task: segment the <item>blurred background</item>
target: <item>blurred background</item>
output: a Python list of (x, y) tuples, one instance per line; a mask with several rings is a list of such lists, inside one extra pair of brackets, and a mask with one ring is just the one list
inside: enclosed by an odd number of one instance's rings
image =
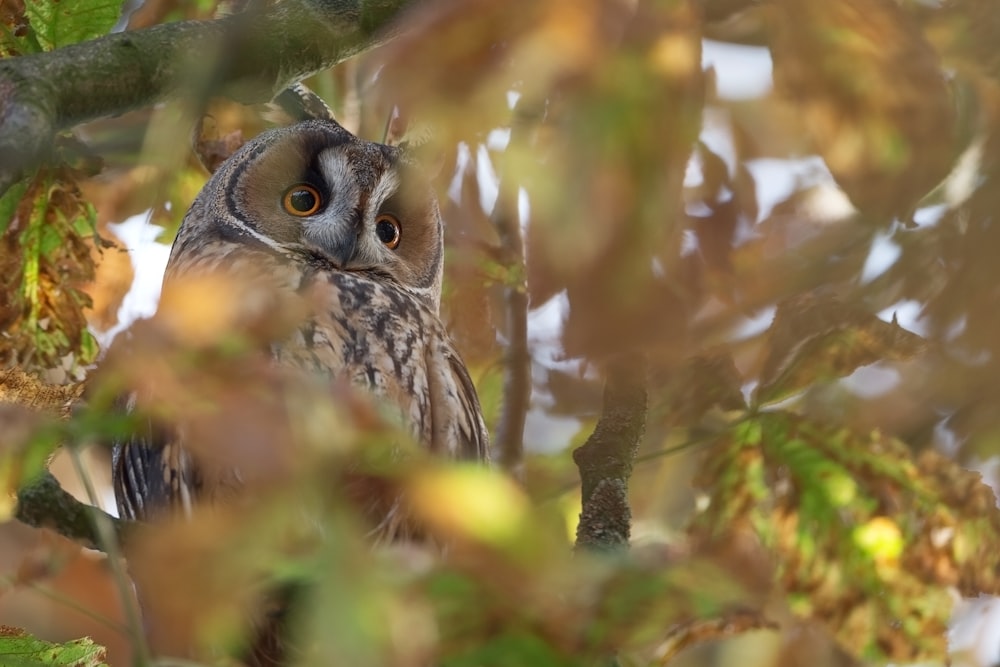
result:
[[(465, 577), (490, 575), (524, 593), (501, 605), (494, 590), (468, 637), (488, 636), (492, 652), (476, 653), (444, 631), (439, 599), (410, 580), (406, 594), (438, 611), (436, 637), (455, 664), (566, 664), (581, 648), (624, 647), (627, 665), (672, 658), (668, 635), (692, 619), (723, 617), (734, 609), (757, 608), (781, 626), (727, 640), (720, 625), (679, 655), (677, 665), (942, 664), (954, 601), (997, 591), (996, 550), (1000, 526), (990, 485), (997, 483), (1000, 313), (996, 176), (1000, 23), (983, 0), (611, 2), (596, 0), (422, 2), (402, 17), (410, 29), (398, 38), (304, 82), (328, 102), (345, 128), (376, 141), (397, 126), (441, 167), (436, 180), (448, 232), (444, 318), (473, 374), (495, 442), (494, 460), (515, 471), (536, 515), (525, 535), (559, 534), (530, 573), (494, 554), (458, 568)], [(80, 381), (124, 328), (154, 313), (170, 240), (208, 174), (195, 154), (220, 157), (281, 118), (271, 109), (215, 99), (177, 101), (80, 126), (59, 142), (65, 163), (39, 173), (0, 199), (3, 236), (0, 358), (58, 383)], [(623, 353), (639, 351), (648, 359), (649, 419), (631, 484), (635, 570), (581, 572), (585, 613), (571, 614), (572, 587), (555, 576), (572, 541), (579, 509), (579, 483), (570, 452), (585, 441), (600, 414), (604, 374)], [(9, 522), (0, 527), (0, 622), (57, 642), (87, 634), (108, 648), (111, 665), (129, 664), (132, 652), (116, 588), (103, 558), (44, 531)], [(123, 6), (114, 30), (133, 30), (181, 19), (212, 18), (242, 9), (239, 3), (150, 0)], [(502, 430), (510, 350), (527, 349), (530, 384), (522, 438)], [(336, 654), (372, 664), (418, 662), (435, 642), (417, 633), (407, 641), (373, 632), (371, 639), (397, 648)], [(969, 648), (953, 664), (996, 664), (1000, 631), (978, 625)], [(25, 4), (3, 0), (0, 19), (11, 34), (40, 20)], [(84, 456), (109, 512), (107, 452), (94, 446)], [(52, 469), (69, 490), (86, 497), (63, 454)], [(6, 36), (0, 55), (17, 56), (26, 47)], [(486, 631), (501, 620), (520, 631)]]

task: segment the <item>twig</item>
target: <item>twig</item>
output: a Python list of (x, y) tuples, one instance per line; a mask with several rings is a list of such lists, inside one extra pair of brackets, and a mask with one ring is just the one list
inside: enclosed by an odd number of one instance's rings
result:
[(524, 246), (518, 209), (519, 183), (511, 166), (518, 158), (516, 152), (526, 144), (528, 131), (532, 126), (529, 116), (523, 112), (524, 104), (523, 98), (515, 105), (510, 138), (499, 177), (498, 195), (491, 219), (497, 230), (500, 241), (500, 261), (508, 270), (508, 279), (504, 289), (504, 297), (508, 342), (504, 357), (503, 407), (497, 428), (497, 448), (501, 465), (508, 470), (513, 470), (521, 463), (523, 452), (523, 434), (531, 393), (530, 356), (527, 341), (527, 322), (528, 296), (526, 288)]
[(627, 549), (630, 536), (631, 514), (627, 496), (628, 486), (639, 441), (645, 429), (647, 402), (645, 359), (642, 355), (632, 354), (613, 362), (609, 367), (604, 390), (602, 414), (592, 434), (584, 444), (573, 452), (573, 458), (579, 470), (582, 486), (582, 511), (577, 529), (576, 548), (597, 551), (611, 551)]
[(211, 90), (245, 103), (265, 102), (280, 90), (314, 72), (327, 68), (389, 38), (384, 26), (409, 2), (405, 0), (291, 0), (269, 4), (266, 9), (229, 16), (213, 21), (185, 21), (116, 34), (44, 53), (0, 60), (0, 195), (28, 169), (43, 161), (50, 150), (54, 133), (86, 121), (139, 108), (173, 97), (184, 96), (192, 85), (199, 92), (207, 83), (194, 73), (206, 71), (205, 63), (213, 63)]
[(775, 630), (779, 628), (777, 623), (767, 618), (762, 612), (754, 610), (739, 609), (726, 612), (715, 618), (695, 620), (675, 626), (669, 631), (665, 640), (656, 651), (656, 665), (666, 665), (685, 649), (696, 644), (717, 640), (756, 630)]
[[(113, 518), (105, 513), (91, 512), (92, 524), (97, 538), (95, 542), (107, 555), (107, 561), (117, 588), (125, 615), (134, 649), (136, 662), (143, 666), (151, 663), (151, 654), (143, 627), (141, 613), (124, 567), (124, 558), (121, 552), (121, 536)], [(78, 447), (70, 446), (68, 450), (70, 458), (78, 475), (84, 484), (88, 499), (95, 510), (99, 499), (95, 488), (88, 472), (83, 464)]]

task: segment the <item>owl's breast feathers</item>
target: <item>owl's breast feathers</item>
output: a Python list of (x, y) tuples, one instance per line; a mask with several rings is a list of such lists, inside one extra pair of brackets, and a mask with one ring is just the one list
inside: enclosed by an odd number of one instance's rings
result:
[(271, 349), (279, 364), (346, 380), (400, 410), (401, 420), (415, 439), (436, 453), (462, 459), (488, 460), (488, 436), (475, 387), (441, 320), (424, 298), (412, 293), (378, 270), (346, 271), (333, 267), (323, 255), (301, 247), (281, 256), (268, 250), (232, 244), (217, 244), (216, 252), (196, 252), (179, 256), (168, 271), (165, 290), (171, 282), (223, 273), (240, 285), (240, 327), (260, 329), (259, 320), (280, 309), (291, 298), (304, 300), (306, 313), (292, 334), (272, 341)]
[(305, 272), (298, 291), (309, 305), (309, 316), (292, 337), (273, 346), (275, 357), (282, 363), (345, 379), (399, 409), (402, 422), (408, 426), (413, 437), (437, 453), (456, 458), (482, 460), (488, 459), (488, 436), (475, 388), (440, 319), (425, 303), (376, 273), (342, 271), (319, 268)]

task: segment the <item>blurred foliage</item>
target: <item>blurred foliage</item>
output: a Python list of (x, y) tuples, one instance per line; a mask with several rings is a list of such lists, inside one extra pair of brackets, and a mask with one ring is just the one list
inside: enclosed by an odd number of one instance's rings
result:
[[(311, 79), (350, 129), (379, 140), (394, 108), (438, 174), (448, 238), (444, 314), (473, 372), (491, 425), (501, 411), (503, 354), (509, 343), (503, 289), (525, 289), (530, 299), (533, 402), (526, 447), (555, 454), (528, 456), (522, 489), (500, 474), (428, 461), (369, 402), (345, 389), (278, 373), (253, 351), (294, 324), (297, 305), (230, 297), (231, 309), (211, 307), (236, 286), (199, 283), (165, 296), (160, 316), (134, 331), (136, 362), (106, 364), (104, 390), (60, 432), (78, 439), (121, 426), (102, 422), (117, 388), (141, 386), (151, 398), (140, 407), (153, 423), (189, 418), (197, 455), (216, 462), (238, 458), (250, 493), (182, 520), (145, 527), (127, 546), (157, 650), (200, 657), (240, 651), (250, 618), (261, 622), (278, 588), (306, 589), (291, 624), (304, 649), (299, 664), (585, 665), (619, 652), (623, 664), (731, 664), (705, 644), (728, 634), (777, 627), (782, 648), (768, 664), (791, 665), (802, 637), (832, 637), (838, 647), (827, 663), (943, 661), (953, 592), (1000, 593), (997, 564), (1000, 517), (993, 492), (971, 468), (1000, 455), (999, 184), (1000, 91), (995, 10), (979, 0), (937, 3), (800, 0), (708, 4), (708, 23), (693, 2), (451, 0), (417, 5), (394, 41)], [(189, 154), (184, 112), (170, 106), (89, 124), (58, 146), (53, 163), (0, 198), (2, 363), (36, 371), (87, 365), (96, 353), (84, 319), (87, 298), (113, 278), (96, 278), (95, 227), (147, 210), (168, 238), (207, 175)], [(648, 354), (651, 416), (633, 487), (636, 547), (628, 558), (570, 556), (579, 482), (565, 446), (582, 442), (597, 418), (606, 361), (635, 348)], [(0, 5), (0, 52), (30, 53), (108, 30), (115, 20), (66, 1)], [(773, 65), (773, 88), (746, 100), (727, 96), (723, 71), (703, 70), (704, 36), (766, 48)], [(0, 452), (4, 491), (38, 468), (54, 444), (42, 418), (14, 410)], [(195, 142), (197, 154), (211, 164), (266, 125), (260, 111), (214, 100)], [(510, 179), (524, 211), (525, 265), (508, 265), (492, 217), (498, 181)], [(424, 542), (371, 547), (372, 522), (402, 493)], [(214, 13), (214, 3), (149, 0), (129, 17), (130, 28)], [(523, 146), (505, 139), (515, 121), (529, 128)], [(127, 286), (119, 286), (100, 309), (114, 313)]]

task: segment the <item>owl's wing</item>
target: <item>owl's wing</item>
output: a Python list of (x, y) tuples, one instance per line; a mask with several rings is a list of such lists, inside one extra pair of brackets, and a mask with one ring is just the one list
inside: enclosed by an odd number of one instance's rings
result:
[(190, 457), (180, 445), (176, 436), (170, 437), (154, 426), (151, 421), (146, 420), (142, 427), (115, 444), (112, 452), (113, 484), (120, 517), (127, 520), (145, 521), (177, 511), (181, 511), (189, 515), (195, 494), (200, 485), (196, 471)]
[(489, 461), (489, 440), (476, 390), (466, 366), (452, 345), (443, 326), (439, 324), (438, 335), (431, 345), (427, 359), (427, 373), (431, 402), (431, 413), (433, 449), (459, 459), (482, 461)]
[(460, 419), (460, 426), (464, 438), (458, 453), (458, 458), (489, 462), (489, 435), (483, 419), (481, 407), (475, 387), (465, 365), (452, 349), (446, 356), (449, 368), (455, 379), (458, 389), (458, 399), (461, 406), (460, 411), (464, 417)]

